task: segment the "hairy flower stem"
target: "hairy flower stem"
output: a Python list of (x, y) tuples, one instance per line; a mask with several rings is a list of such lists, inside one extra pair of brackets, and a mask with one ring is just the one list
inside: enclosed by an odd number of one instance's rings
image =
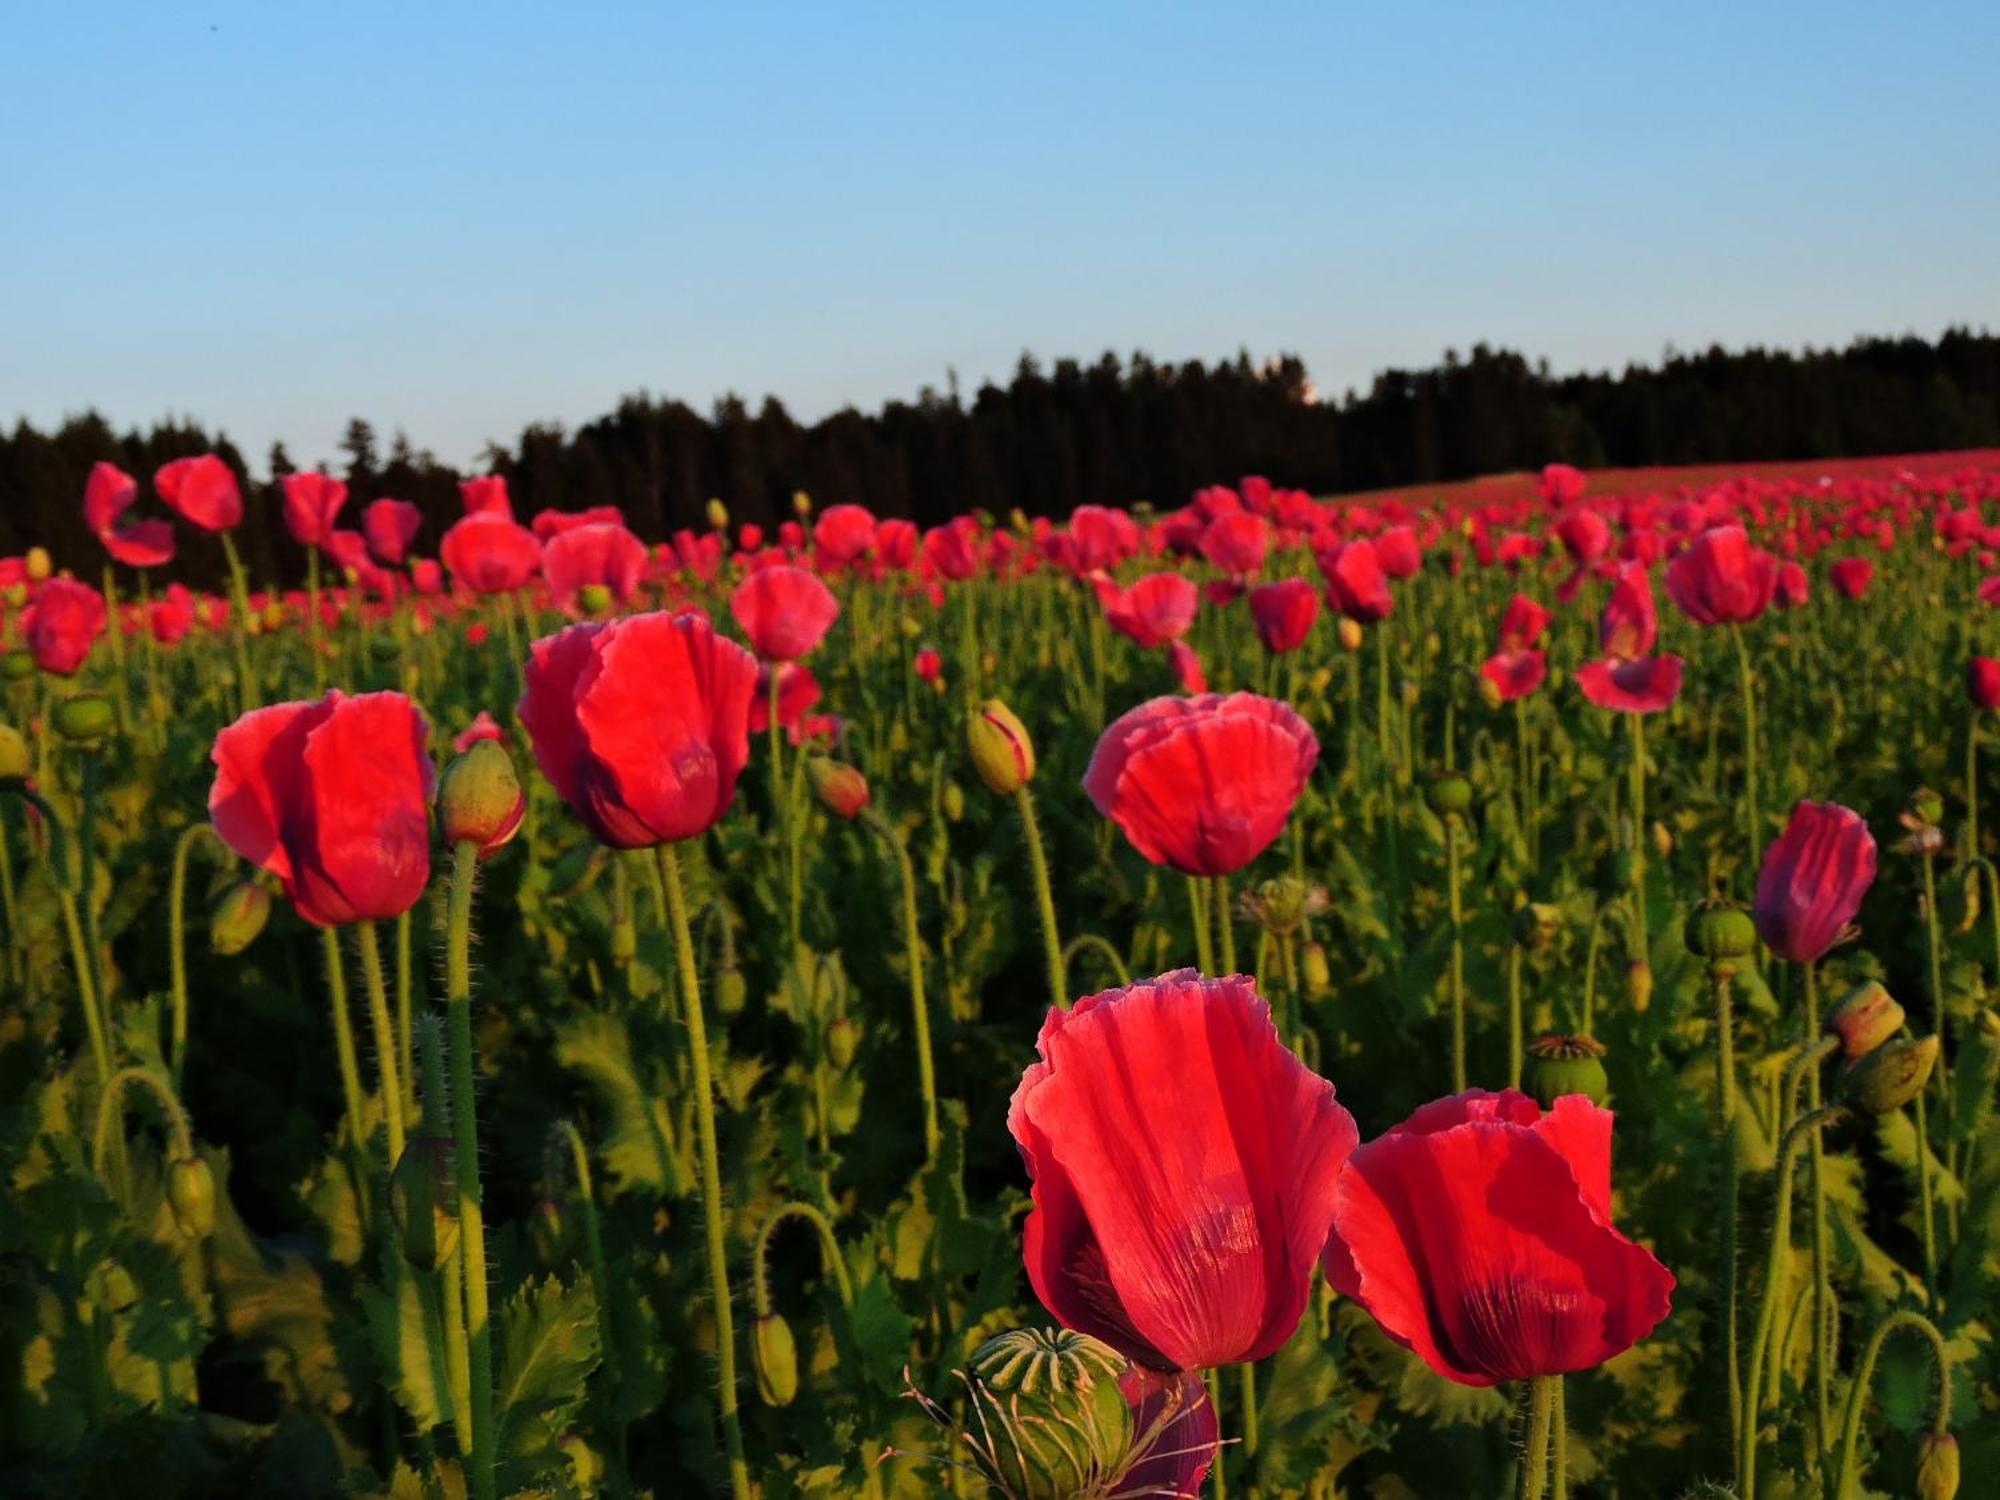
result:
[(1212, 938), (1209, 928), (1204, 890), (1199, 877), (1187, 876), (1186, 881), (1199, 971), (1203, 976), (1213, 977), (1215, 973)]
[(1528, 1395), (1528, 1416), (1519, 1492), (1520, 1500), (1543, 1500), (1547, 1492), (1551, 1442), (1560, 1376), (1538, 1376), (1531, 1379)]
[(225, 530), (217, 532), (225, 553), (232, 589), (234, 608), (232, 636), (239, 680), (239, 701), (244, 713), (261, 707), (261, 689), (253, 673), (248, 644), (251, 618), (247, 590), (247, 577), (230, 532)]
[(1745, 867), (1753, 871), (1758, 868), (1763, 852), (1761, 842), (1761, 814), (1758, 792), (1758, 728), (1753, 671), (1740, 624), (1732, 623), (1729, 628), (1739, 666), (1739, 680), (1743, 714), (1745, 773), (1745, 808), (1749, 864)]
[(313, 667), (313, 678), (316, 697), (325, 693), (325, 656), (322, 643), (322, 624), (320, 603), (319, 552), (318, 546), (307, 547), (308, 619), (308, 645)]
[[(443, 1364), (451, 1393), (452, 1422), (460, 1454), (471, 1454), (473, 1446), (470, 1407), (470, 1376), (464, 1300), (463, 1245), (456, 1246), (438, 1271), (443, 1345)], [(450, 1098), (445, 1083), (444, 1021), (433, 1013), (425, 1017), (421, 1028), (422, 1134), (448, 1140), (452, 1133)]]
[(466, 1461), (473, 1500), (495, 1500), (497, 1447), (494, 1417), (493, 1342), (478, 1150), (469, 961), (472, 901), (476, 879), (478, 845), (468, 838), (453, 845), (447, 912), (446, 993), (453, 1106), (454, 1161), (457, 1184), (469, 1365), (471, 1449)]
[[(1934, 1073), (1945, 1111), (1947, 1154), (1954, 1135), (1955, 1095), (1951, 1085), (1947, 1018), (1942, 976), (1941, 933), (1936, 901), (1934, 853), (1926, 848), (1922, 858), (1924, 882), (1924, 909), (1933, 1029), (1941, 1041)], [(1928, 1139), (1922, 1092), (1916, 1101), (1921, 1163), (1925, 1166), (1924, 1178), (1928, 1179)], [(1927, 1202), (1925, 1206), (1925, 1236), (1934, 1240), (1933, 1211)], [(1955, 1206), (1947, 1204), (1947, 1223), (1955, 1241), (1957, 1224)], [(1936, 1306), (1934, 1289), (1931, 1306)], [(1927, 1271), (1927, 1285), (1932, 1277)]]
[(1228, 877), (1220, 875), (1213, 878), (1213, 906), (1219, 942), (1218, 955), (1223, 975), (1236, 973), (1236, 952)]
[[(574, 1123), (564, 1118), (556, 1127), (568, 1149), (584, 1228), (587, 1262), (596, 1309), (601, 1359), (613, 1399), (610, 1406), (616, 1411), (616, 1383), (622, 1366), (618, 1330), (609, 1299), (611, 1288), (594, 1194), (594, 1186), (587, 1144)], [(625, 1482), (628, 1467), (626, 1423), (614, 1419), (613, 1444), (621, 1490)]]
[(1067, 1009), (1070, 1003), (1064, 956), (1052, 895), (1044, 847), (1029, 785), (1024, 782), (1016, 791), (1014, 797), (1026, 842), (1041, 925), (1050, 987), (1050, 1003), (1059, 1009)]
[(1632, 878), (1631, 882), (1632, 960), (1644, 964), (1650, 963), (1649, 918), (1646, 897), (1646, 753), (1642, 714), (1626, 714), (1630, 727), (1631, 762), (1629, 771), (1632, 827)]
[[(1811, 1221), (1812, 1331), (1811, 1365), (1814, 1389), (1815, 1445), (1813, 1452), (1816, 1466), (1824, 1462), (1831, 1436), (1830, 1361), (1831, 1357), (1833, 1298), (1829, 1280), (1829, 1249), (1824, 1176), (1824, 1144), (1819, 1130), (1808, 1135), (1809, 1196)], [(1808, 1110), (1817, 1111), (1821, 1104), (1821, 1084), (1818, 1060), (1835, 1050), (1832, 1038), (1819, 1038), (1820, 1028), (1815, 970), (1812, 964), (1803, 965), (1804, 1027), (1808, 1045), (1802, 1057), (1813, 1059), (1805, 1064)], [(1792, 1106), (1792, 1086), (1788, 1080), (1784, 1104), (1788, 1111)]]
[(177, 1090), (183, 1082), (189, 1006), (186, 974), (185, 895), (188, 862), (194, 845), (205, 836), (213, 840), (218, 849), (229, 852), (208, 822), (195, 822), (184, 830), (176, 842), (170, 883), (169, 948), (171, 991), (171, 1019), (168, 1058), (170, 1076)]
[[(678, 962), (684, 1017), (689, 1033), (690, 1062), (701, 1165), (704, 1229), (717, 1341), (718, 1402), (734, 1500), (751, 1500), (751, 1489), (739, 1414), (732, 1306), (726, 1259), (725, 1222), (715, 1115), (715, 1100), (699, 976), (676, 844), (660, 844), (658, 855)], [(913, 906), (913, 896), (906, 894), (906, 903)]]
[[(156, 1074), (141, 1067), (127, 1067), (113, 1074), (100, 1094), (92, 1139), (92, 1168), (101, 1179), (104, 1174), (115, 1127), (121, 1115), (126, 1091), (135, 1086), (151, 1093), (159, 1105), (170, 1135), (169, 1151), (176, 1159), (187, 1159), (195, 1155), (191, 1126), (185, 1111), (173, 1092)], [(129, 1191), (129, 1184), (120, 1183), (120, 1193)]]
[(860, 819), (883, 840), (895, 857), (900, 878), (906, 959), (909, 977), (914, 1042), (916, 1047), (923, 1115), (926, 1161), (934, 1159), (940, 1140), (930, 1024), (925, 993), (915, 871), (903, 839), (872, 809), (867, 809)]
[(1716, 1022), (1716, 1127), (1724, 1171), (1724, 1197), (1721, 1220), (1719, 1285), (1732, 1459), (1740, 1454), (1743, 1401), (1738, 1342), (1737, 1285), (1738, 1230), (1737, 1223), (1740, 1188), (1740, 1165), (1736, 1129), (1737, 1100), (1733, 1041), (1732, 970), (1719, 964), (1710, 971)]
[(389, 1162), (392, 1168), (403, 1154), (405, 1137), (402, 1089), (398, 1071), (399, 1040), (392, 1020), (375, 922), (365, 921), (356, 924), (355, 937), (360, 954), (374, 1040), (378, 1056), (378, 1073), (388, 1136)]
[(1450, 939), (1448, 975), (1451, 1024), (1451, 1065), (1453, 1093), (1462, 1093), (1467, 1089), (1463, 922), (1460, 882), (1460, 820), (1456, 813), (1446, 812), (1445, 819)]
[(1884, 1316), (1867, 1343), (1850, 1388), (1844, 1414), (1842, 1438), (1832, 1500), (1858, 1500), (1861, 1477), (1855, 1461), (1861, 1418), (1881, 1349), (1889, 1336), (1905, 1327), (1922, 1335), (1930, 1342), (1937, 1367), (1937, 1389), (1931, 1431), (1941, 1437), (1948, 1429), (1951, 1406), (1951, 1358), (1942, 1334), (1930, 1320), (1910, 1309), (1898, 1309)]
[(98, 994), (77, 897), (78, 877), (71, 860), (61, 822), (51, 804), (42, 795), (23, 784), (15, 787), (17, 794), (40, 814), (48, 845), (46, 853), (47, 873), (56, 895), (71, 955), (78, 995), (99, 1081), (108, 1081), (112, 1073), (112, 1055), (105, 1018), (99, 1009)]
[(366, 1151), (364, 1098), (348, 1005), (346, 979), (336, 931), (332, 928), (322, 928), (322, 941), (336, 1047), (336, 1054), (345, 1100), (348, 1138), (358, 1157)]

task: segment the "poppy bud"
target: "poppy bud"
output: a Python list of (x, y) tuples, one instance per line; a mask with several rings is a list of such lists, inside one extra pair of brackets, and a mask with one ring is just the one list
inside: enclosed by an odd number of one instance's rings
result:
[(1310, 687), (1314, 695), (1323, 697), (1332, 683), (1332, 672), (1330, 668), (1323, 667), (1314, 671), (1308, 681)]
[(1488, 710), (1498, 711), (1506, 700), (1499, 684), (1482, 674), (1479, 680), (1477, 690), (1481, 702)]
[(36, 670), (36, 664), (30, 654), (23, 650), (12, 650), (0, 656), (0, 675), (11, 681), (22, 681), (33, 676)]
[(525, 811), (525, 798), (510, 758), (494, 741), (480, 739), (448, 765), (439, 781), (438, 802), (445, 840), (451, 846), (468, 841), (476, 845), (482, 862), (510, 841), (519, 830)]
[(1944, 807), (1942, 796), (1928, 787), (1918, 789), (1911, 797), (1910, 812), (1924, 824), (1934, 825), (1943, 821)]
[(33, 758), (25, 737), (10, 725), (0, 724), (0, 785), (14, 785), (25, 781), (33, 772)]
[(790, 1405), (798, 1390), (798, 1365), (795, 1339), (787, 1321), (777, 1312), (767, 1312), (756, 1317), (753, 1323), (751, 1353), (759, 1397), (767, 1406), (780, 1407)]
[(724, 968), (717, 974), (714, 989), (718, 1011), (725, 1016), (733, 1016), (741, 1013), (747, 1001), (747, 983), (739, 967), (732, 965)]
[(1471, 807), (1473, 796), (1472, 784), (1466, 776), (1457, 772), (1444, 772), (1435, 776), (1426, 788), (1426, 800), (1432, 811), (1441, 815), (1466, 813)]
[(1955, 1500), (1960, 1483), (1960, 1458), (1958, 1442), (1952, 1433), (1927, 1433), (1920, 1443), (1915, 1485), (1918, 1500)]
[(1626, 972), (1628, 1002), (1635, 1013), (1644, 1014), (1650, 1007), (1654, 984), (1654, 978), (1650, 966), (1642, 960), (1635, 959), (1628, 962)]
[(1939, 1055), (1940, 1043), (1936, 1034), (1919, 1038), (1891, 1040), (1850, 1066), (1843, 1078), (1848, 1099), (1859, 1109), (1874, 1115), (1888, 1114), (1905, 1106), (1923, 1090)]
[(1575, 1094), (1585, 1095), (1595, 1105), (1603, 1106), (1608, 1094), (1608, 1081), (1602, 1059), (1605, 1052), (1603, 1045), (1588, 1037), (1553, 1035), (1538, 1038), (1528, 1045), (1529, 1060), (1525, 1075), (1526, 1090), (1545, 1110), (1552, 1109), (1559, 1098)]
[(1329, 960), (1322, 944), (1317, 941), (1311, 941), (1304, 945), (1301, 955), (1301, 974), (1306, 993), (1312, 998), (1319, 999), (1331, 990), (1331, 976)]
[(53, 574), (52, 559), (45, 547), (38, 545), (29, 548), (24, 557), (24, 566), (27, 577), (34, 582), (43, 582)]
[(1905, 1023), (1905, 1010), (1878, 981), (1868, 980), (1851, 987), (1827, 1013), (1824, 1024), (1827, 1033), (1840, 1039), (1845, 1056), (1850, 1062), (1857, 1061), (1895, 1037)]
[(706, 517), (711, 528), (718, 531), (725, 531), (729, 523), (729, 513), (725, 504), (717, 497), (709, 497), (706, 506)]
[(954, 781), (947, 781), (942, 790), (942, 809), (948, 822), (957, 823), (963, 819), (965, 812), (964, 790)]
[(1561, 914), (1557, 907), (1544, 903), (1531, 902), (1517, 909), (1512, 920), (1512, 935), (1515, 942), (1526, 949), (1543, 949), (1552, 943), (1560, 930)]
[(1666, 824), (1656, 820), (1651, 826), (1651, 842), (1656, 853), (1662, 860), (1670, 857), (1674, 851), (1675, 841), (1673, 834)]
[(268, 633), (274, 633), (281, 629), (285, 623), (285, 610), (282, 604), (274, 600), (265, 605), (261, 617), (263, 628)]
[(531, 1210), (529, 1218), (529, 1231), (531, 1243), (537, 1257), (544, 1265), (560, 1264), (565, 1258), (565, 1223), (561, 1205), (552, 1198), (544, 1197), (537, 1200)]
[(1118, 1382), (1126, 1362), (1116, 1350), (1087, 1336), (1066, 1330), (1023, 1330), (1001, 1334), (981, 1346), (973, 1355), (967, 1388), (977, 1408), (969, 1420), (971, 1431), (991, 1434), (989, 1444), (975, 1446), (976, 1460), (1003, 1492), (1031, 1500), (1057, 1500), (1092, 1492), (1124, 1464), (1133, 1442), (1133, 1412)]
[(631, 963), (636, 957), (636, 929), (630, 918), (622, 920), (614, 919), (610, 933), (612, 957), (615, 963), (622, 965)]
[(215, 1186), (212, 1173), (206, 1161), (197, 1156), (172, 1160), (167, 1164), (165, 1191), (177, 1227), (190, 1239), (204, 1239), (212, 1232), (215, 1220)]
[(1336, 629), (1339, 642), (1343, 649), (1351, 652), (1359, 650), (1363, 642), (1364, 634), (1361, 625), (1352, 618), (1344, 616), (1339, 619)]
[(800, 490), (793, 493), (792, 502), (795, 513), (802, 521), (811, 515), (813, 504), (807, 492)]
[(1005, 796), (1013, 795), (1034, 778), (1035, 756), (1032, 742), (1023, 724), (1004, 703), (997, 699), (990, 699), (968, 719), (968, 745), (976, 774), (993, 794)]
[(1687, 924), (1685, 937), (1688, 948), (1694, 955), (1714, 960), (1742, 958), (1753, 952), (1757, 938), (1756, 925), (1749, 913), (1739, 908), (1718, 902), (1708, 902), (1696, 911)]
[(1263, 881), (1245, 898), (1246, 909), (1265, 930), (1275, 935), (1288, 936), (1298, 930), (1308, 915), (1326, 908), (1324, 892), (1318, 892), (1296, 877), (1287, 875)]
[(860, 1037), (859, 1029), (852, 1019), (844, 1015), (835, 1016), (827, 1025), (824, 1037), (826, 1052), (829, 1060), (836, 1068), (844, 1070), (852, 1063), (856, 1054)]
[(426, 1272), (439, 1270), (456, 1250), (460, 1230), (454, 1181), (454, 1153), (452, 1141), (443, 1137), (420, 1135), (410, 1138), (390, 1177), (390, 1203), (405, 1261), (415, 1269)]
[(870, 804), (870, 791), (867, 781), (860, 771), (851, 765), (823, 756), (814, 756), (808, 760), (806, 770), (813, 792), (822, 806), (840, 819), (852, 821)]
[(94, 743), (110, 730), (115, 721), (115, 710), (108, 699), (94, 694), (84, 694), (67, 698), (55, 706), (52, 717), (53, 727), (65, 739), (78, 744)]
[(209, 943), (212, 952), (225, 957), (235, 956), (245, 950), (262, 931), (268, 919), (272, 904), (271, 893), (267, 886), (255, 880), (240, 880), (229, 885), (214, 902), (209, 915)]
[(368, 642), (368, 652), (372, 661), (379, 666), (392, 666), (401, 658), (402, 646), (394, 637), (378, 635), (370, 638)]

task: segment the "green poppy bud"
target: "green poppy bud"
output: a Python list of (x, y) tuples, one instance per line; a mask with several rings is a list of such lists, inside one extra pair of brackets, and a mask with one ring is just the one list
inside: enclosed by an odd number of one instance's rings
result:
[(1444, 772), (1433, 777), (1426, 789), (1426, 800), (1432, 811), (1440, 815), (1463, 814), (1469, 811), (1473, 798), (1473, 788), (1470, 779), (1458, 772)]
[(785, 1407), (794, 1400), (798, 1389), (798, 1361), (795, 1339), (787, 1321), (775, 1311), (757, 1315), (753, 1323), (751, 1353), (759, 1398), (769, 1407)]
[(209, 942), (211, 950), (219, 956), (230, 957), (241, 953), (258, 937), (266, 924), (272, 907), (272, 896), (267, 886), (256, 879), (233, 881), (215, 901), (209, 912)]
[(852, 1019), (840, 1014), (827, 1023), (824, 1036), (827, 1057), (836, 1068), (844, 1070), (851, 1065), (857, 1052), (860, 1035), (859, 1028)]
[(114, 708), (108, 699), (96, 694), (82, 694), (65, 699), (54, 707), (52, 718), (53, 728), (66, 740), (80, 744), (90, 744), (102, 738), (114, 725), (116, 716)]
[(941, 792), (942, 809), (948, 822), (957, 823), (963, 819), (965, 812), (965, 802), (963, 789), (954, 781), (947, 780)]
[(1559, 1097), (1582, 1094), (1601, 1107), (1608, 1094), (1608, 1081), (1602, 1060), (1606, 1048), (1589, 1037), (1550, 1035), (1536, 1039), (1527, 1046), (1528, 1062), (1524, 1077), (1526, 1090), (1545, 1110), (1552, 1108)]
[(725, 530), (729, 523), (729, 511), (719, 497), (710, 497), (706, 504), (706, 518), (711, 528), (718, 531)]
[(1933, 825), (1940, 823), (1944, 815), (1944, 804), (1941, 795), (1928, 787), (1917, 789), (1911, 796), (1910, 810), (1922, 823)]
[(509, 755), (492, 740), (479, 740), (447, 766), (438, 784), (437, 802), (445, 840), (451, 846), (468, 841), (474, 844), (482, 861), (507, 844), (519, 831), (525, 812), (525, 797)]
[(1840, 1038), (1844, 1054), (1850, 1062), (1860, 1059), (1892, 1039), (1901, 1031), (1905, 1022), (1905, 1010), (1878, 981), (1866, 980), (1851, 987), (1827, 1013), (1824, 1023), (1826, 1033)]
[(459, 1232), (453, 1143), (445, 1137), (421, 1135), (410, 1137), (390, 1179), (390, 1201), (403, 1256), (415, 1270), (430, 1272), (443, 1267), (457, 1247)]
[(1001, 1334), (981, 1346), (972, 1357), (968, 1390), (977, 1410), (968, 1417), (969, 1430), (991, 1434), (991, 1442), (976, 1459), (997, 1487), (1024, 1500), (1069, 1500), (1075, 1496), (1097, 1493), (1126, 1462), (1134, 1437), (1131, 1409), (1118, 1383), (1127, 1362), (1116, 1351), (1094, 1339), (1066, 1330), (1023, 1329)]
[(747, 983), (740, 969), (732, 964), (718, 972), (715, 980), (714, 991), (718, 1011), (725, 1016), (734, 1016), (742, 1012), (747, 1001)]
[(870, 791), (868, 782), (861, 772), (852, 765), (823, 756), (814, 756), (807, 760), (806, 773), (817, 801), (831, 813), (844, 820), (853, 821), (870, 803)]
[(1940, 1053), (1940, 1042), (1936, 1034), (1914, 1039), (1894, 1039), (1849, 1066), (1843, 1080), (1847, 1098), (1857, 1108), (1874, 1115), (1888, 1114), (1908, 1104), (1923, 1090)]
[(635, 924), (628, 918), (623, 920), (614, 919), (610, 931), (610, 948), (613, 961), (621, 965), (635, 961), (637, 948)]
[(1649, 1010), (1654, 987), (1654, 977), (1650, 966), (1642, 960), (1635, 959), (1627, 962), (1626, 973), (1628, 1003), (1635, 1014), (1644, 1014)]
[(1317, 941), (1310, 941), (1303, 946), (1300, 959), (1302, 979), (1306, 994), (1313, 999), (1322, 998), (1331, 991), (1331, 973), (1329, 960), (1322, 944)]
[(0, 676), (11, 681), (23, 681), (33, 676), (38, 668), (31, 654), (24, 650), (16, 649), (0, 655)]
[(1960, 1456), (1958, 1443), (1953, 1433), (1926, 1433), (1920, 1444), (1916, 1476), (1916, 1493), (1919, 1500), (1955, 1500), (1960, 1485)]
[(566, 1260), (565, 1233), (565, 1221), (561, 1205), (552, 1198), (542, 1197), (535, 1202), (529, 1216), (529, 1233), (531, 1244), (538, 1259), (543, 1265), (560, 1265)]
[(212, 1172), (205, 1160), (196, 1155), (169, 1161), (166, 1168), (165, 1192), (176, 1226), (190, 1239), (203, 1240), (213, 1231), (215, 1220), (215, 1186)]
[(16, 785), (28, 779), (33, 773), (33, 756), (25, 737), (11, 725), (0, 724), (0, 785)]
[(1742, 958), (1753, 952), (1757, 939), (1756, 926), (1749, 913), (1737, 907), (1719, 902), (1708, 902), (1696, 911), (1686, 924), (1685, 939), (1689, 950), (1695, 955), (1713, 960)]
[(392, 636), (376, 635), (368, 639), (368, 654), (372, 662), (379, 666), (392, 666), (400, 660), (403, 648), (400, 642)]

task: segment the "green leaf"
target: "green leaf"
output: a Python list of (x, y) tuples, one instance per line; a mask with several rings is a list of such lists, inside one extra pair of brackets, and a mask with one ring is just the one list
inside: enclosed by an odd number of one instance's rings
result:
[(369, 1286), (362, 1292), (372, 1344), (387, 1386), (421, 1432), (451, 1421), (454, 1406), (443, 1362), (443, 1336), (432, 1282), (397, 1263), (392, 1272), (397, 1284), (389, 1291)]
[(662, 1091), (647, 1085), (635, 1063), (626, 1022), (615, 1016), (590, 1011), (566, 1021), (558, 1030), (555, 1053), (558, 1064), (583, 1076), (596, 1093), (605, 1113), (597, 1147), (612, 1196), (635, 1188), (676, 1197), (687, 1188), (686, 1177), (673, 1149), (674, 1129)]
[(501, 1310), (498, 1398), (500, 1452), (530, 1475), (551, 1464), (565, 1463), (557, 1443), (584, 1399), (586, 1379), (599, 1362), (597, 1308), (587, 1282), (566, 1288), (555, 1276), (523, 1285)]

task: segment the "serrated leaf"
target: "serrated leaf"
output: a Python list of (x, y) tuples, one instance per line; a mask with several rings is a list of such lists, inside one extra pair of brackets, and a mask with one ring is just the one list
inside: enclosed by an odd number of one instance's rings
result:
[(597, 1308), (587, 1281), (570, 1288), (553, 1276), (523, 1285), (500, 1311), (498, 1378), (496, 1398), (500, 1452), (530, 1473), (563, 1460), (557, 1442), (584, 1399), (586, 1379), (599, 1362)]
[(600, 1100), (604, 1114), (596, 1145), (612, 1196), (635, 1189), (676, 1196), (686, 1190), (686, 1177), (672, 1147), (676, 1137), (665, 1099), (646, 1083), (634, 1062), (627, 1024), (617, 1017), (591, 1011), (571, 1018), (558, 1029), (555, 1052), (559, 1064), (583, 1076)]
[(415, 1272), (399, 1265), (393, 1269), (396, 1284), (392, 1289), (364, 1288), (363, 1299), (373, 1348), (387, 1386), (421, 1432), (450, 1422), (454, 1408), (448, 1378), (442, 1364), (443, 1334), (434, 1296), (426, 1295), (426, 1287)]

